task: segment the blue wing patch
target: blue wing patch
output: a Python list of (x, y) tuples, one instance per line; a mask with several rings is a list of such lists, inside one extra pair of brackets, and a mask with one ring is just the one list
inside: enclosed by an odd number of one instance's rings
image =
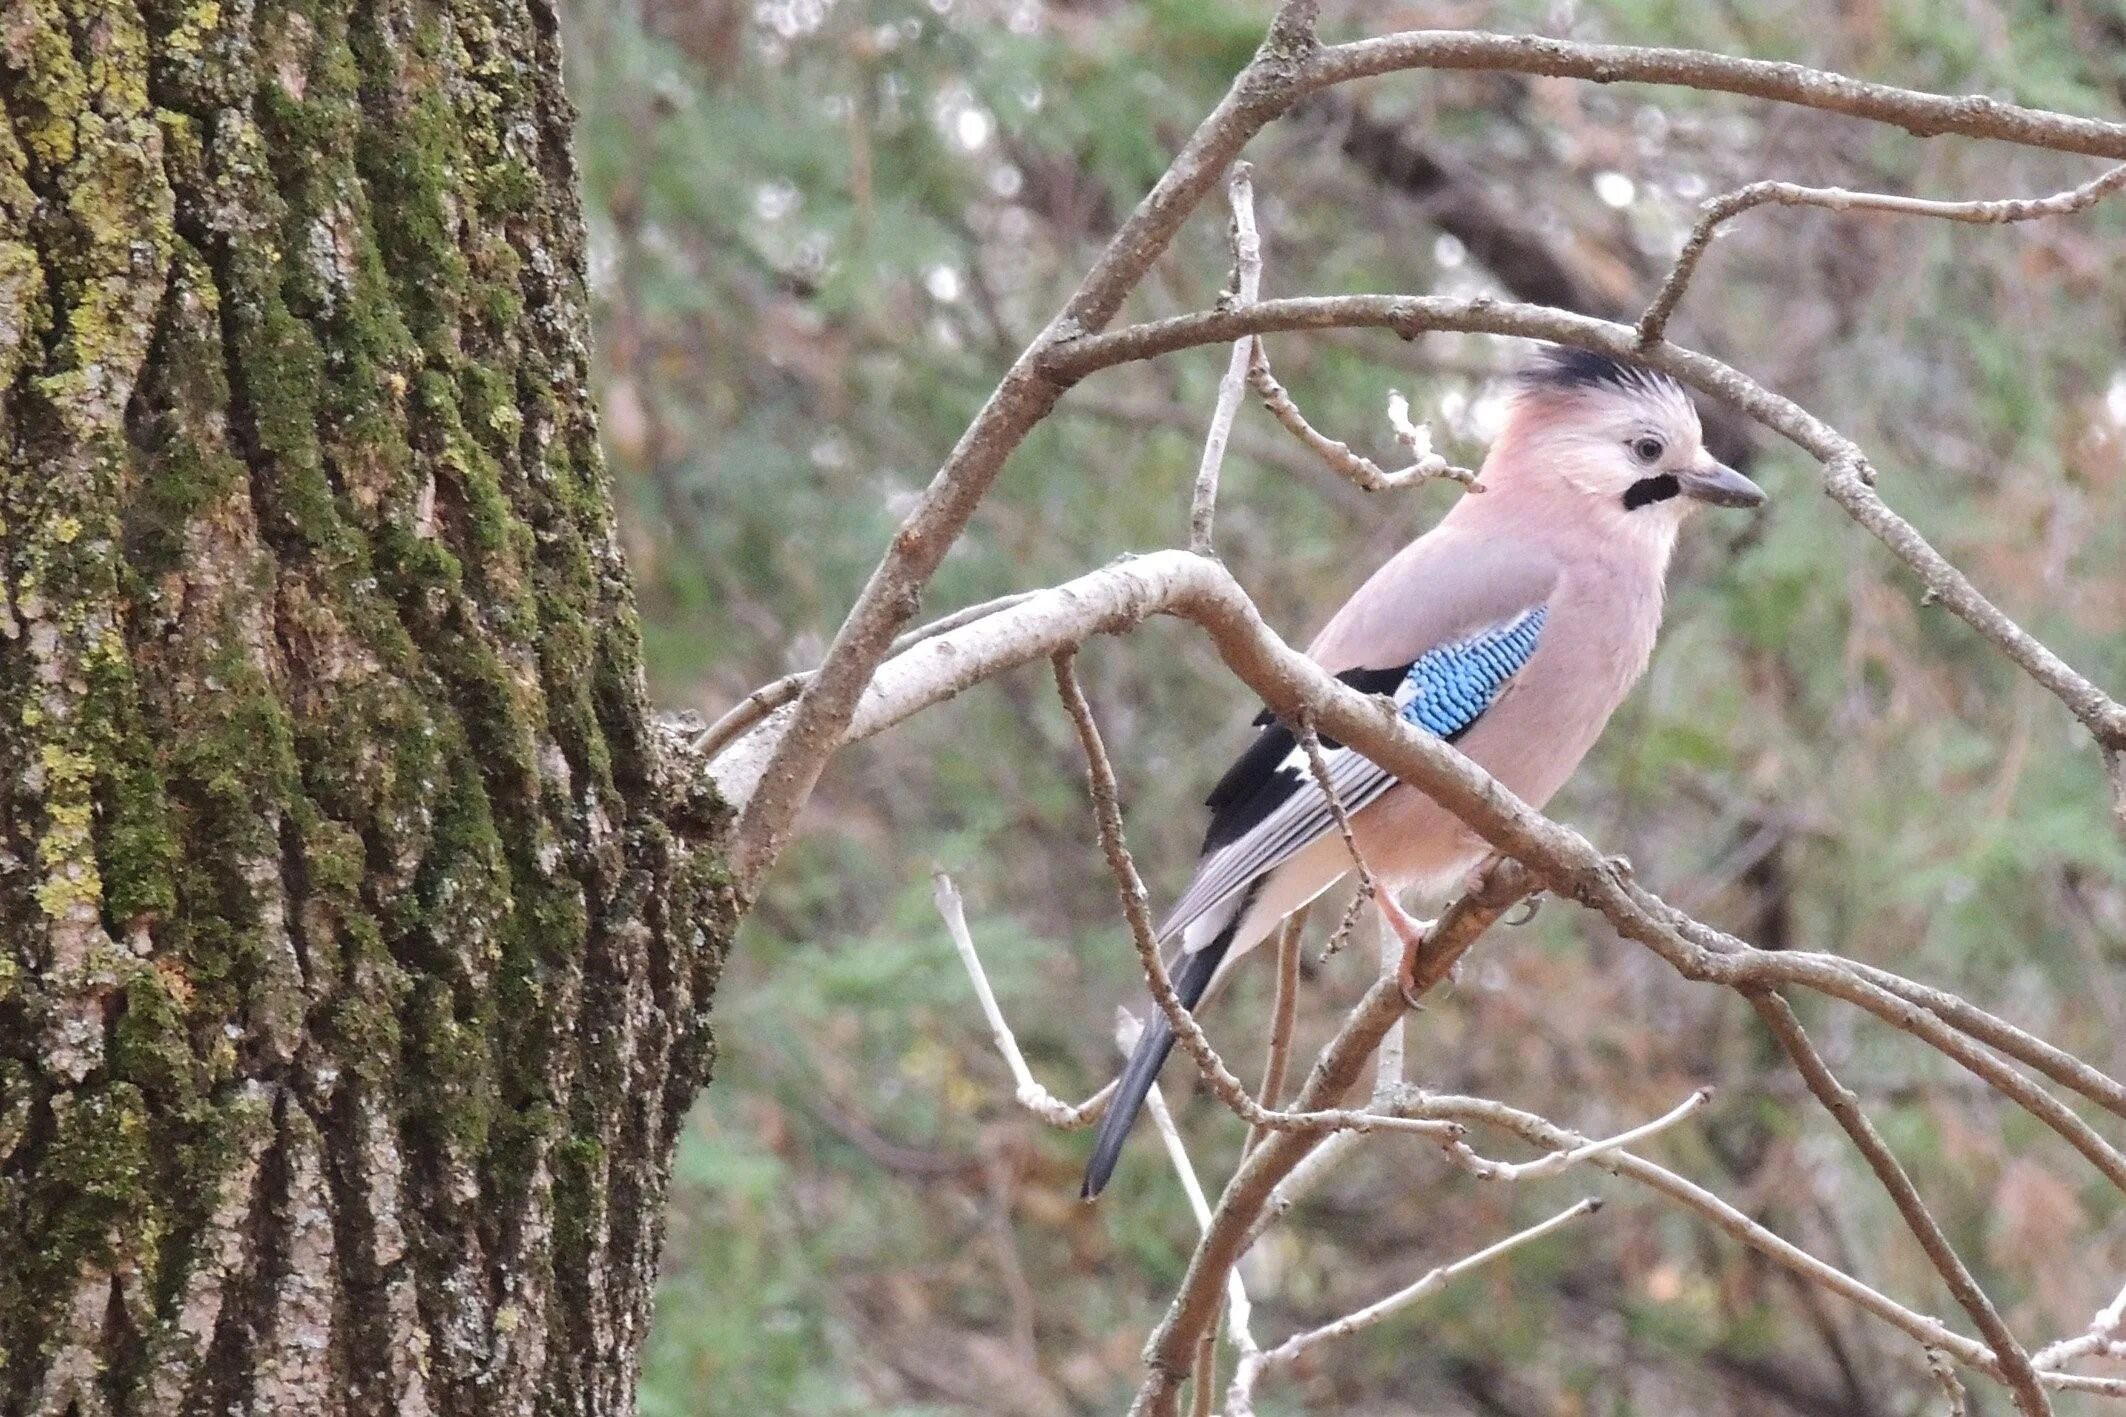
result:
[(1403, 719), (1451, 742), (1466, 732), (1490, 706), (1508, 680), (1529, 662), (1536, 650), (1547, 616), (1547, 606), (1537, 605), (1508, 621), (1458, 641), (1431, 649), (1411, 664), (1395, 695)]
[[(1266, 713), (1256, 720), (1263, 732), (1220, 781), (1207, 802), (1212, 814), (1196, 874), (1159, 931), (1166, 938), (1333, 828), (1333, 816), (1290, 729)], [(1429, 650), (1406, 666), (1348, 670), (1336, 677), (1366, 693), (1391, 693), (1404, 720), (1452, 743), (1466, 733), (1497, 700), (1509, 681), (1534, 657), (1547, 617), (1547, 607), (1539, 604), (1514, 617)], [(1356, 752), (1324, 737), (1321, 744), (1332, 781), (1348, 812), (1356, 813), (1393, 785), (1394, 777)]]

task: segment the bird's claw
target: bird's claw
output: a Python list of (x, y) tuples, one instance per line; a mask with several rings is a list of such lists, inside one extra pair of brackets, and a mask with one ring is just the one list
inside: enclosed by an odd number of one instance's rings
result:
[(1383, 892), (1377, 900), (1383, 917), (1402, 943), (1403, 953), (1398, 972), (1398, 984), (1404, 1003), (1413, 1008), (1419, 1008), (1419, 989), (1415, 972), (1418, 959), (1429, 934), (1431, 923), (1413, 918)]

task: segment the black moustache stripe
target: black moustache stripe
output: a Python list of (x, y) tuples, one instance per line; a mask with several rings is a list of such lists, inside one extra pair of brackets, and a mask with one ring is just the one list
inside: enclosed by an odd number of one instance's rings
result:
[(1663, 473), (1641, 479), (1630, 485), (1623, 494), (1622, 503), (1626, 510), (1631, 510), (1677, 497), (1680, 492), (1680, 484), (1673, 474)]

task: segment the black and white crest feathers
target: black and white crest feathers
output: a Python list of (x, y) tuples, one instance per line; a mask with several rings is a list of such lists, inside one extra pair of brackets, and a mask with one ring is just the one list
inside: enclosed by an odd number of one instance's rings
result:
[(1518, 381), (1525, 389), (1564, 392), (1605, 389), (1623, 393), (1689, 401), (1683, 386), (1667, 374), (1638, 363), (1579, 348), (1546, 346), (1518, 375)]

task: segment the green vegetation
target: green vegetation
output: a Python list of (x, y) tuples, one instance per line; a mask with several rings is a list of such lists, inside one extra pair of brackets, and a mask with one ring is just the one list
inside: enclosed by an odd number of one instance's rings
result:
[[(812, 662), (896, 522), (1011, 355), (1048, 315), (1255, 42), (1262, 5), (647, 4), (632, 14), (577, 6), (570, 51), (592, 221), (601, 403), (657, 698), (715, 713), (756, 684)], [(1194, 1229), (1152, 1147), (1135, 1148), (1097, 1210), (1073, 1198), (1083, 1148), (1020, 1114), (929, 902), (933, 863), (960, 881), (999, 992), (1039, 1073), (1061, 1094), (1089, 1093), (1112, 1067), (1106, 1020), (1137, 986), (1084, 808), (1078, 759), (1042, 672), (1029, 671), (941, 708), (836, 767), (733, 955), (718, 1007), (719, 1077), (682, 1142), (664, 1290), (644, 1372), (645, 1411), (1116, 1411)], [(2085, 734), (1940, 611), (1814, 488), (1814, 467), (1765, 438), (1752, 466), (1776, 502), (1754, 525), (1690, 528), (1655, 669), (1557, 808), (1676, 900), (1765, 945), (1835, 949), (1950, 985), (2110, 1068), (2126, 1057), (2126, 859)], [(2117, 351), (2126, 211), (2110, 206), (2066, 223), (1992, 230), (1772, 209), (1750, 215), (1709, 256), (1676, 328), (1858, 435), (1883, 469), (1883, 493), (2058, 651), (2102, 684), (2126, 685), (2126, 382)], [(1574, 1242), (1535, 1246), (1265, 1395), (1266, 1411), (1781, 1412), (1773, 1376), (1826, 1410), (1906, 1412), (1931, 1389), (1860, 1317), (1797, 1294), (1733, 1246), (1646, 1198), (1623, 1192)], [(1568, 906), (1498, 934), (1412, 1034), (1417, 1079), (1501, 1095), (1593, 1132), (1656, 1115), (1703, 1080), (1722, 1085), (1713, 1109), (1659, 1144), (1666, 1160), (1923, 1309), (1947, 1304), (1877, 1193), (1736, 1001), (1685, 986)], [(2086, 178), (2094, 166), (1695, 95), (1438, 74), (1372, 83), (1348, 99), (1455, 167), (1573, 271), (1591, 300), (1627, 309), (1650, 295), (1698, 199), (1760, 176), (1955, 196), (2041, 194)], [(2022, 1331), (2076, 1330), (2126, 1271), (2117, 1196), (1900, 1036), (1820, 1008), (1812, 1017)], [(1019, 454), (930, 594), (932, 614), (1176, 540), (1221, 352), (1088, 381)], [(1574, 37), (1702, 45), (2097, 114), (2119, 111), (2126, 53), (2075, 6), (1709, 7), (1618, 1), (1581, 8)], [(1344, 110), (1323, 104), (1254, 144), (1272, 293), (1511, 289), (1434, 224), (1455, 193), (1415, 200), (1342, 143)], [(1563, 1202), (1560, 1183), (1505, 1199), (1455, 1179), (1414, 1143), (1380, 1141), (1268, 1249), (1258, 1332), (1330, 1317)], [(1453, 490), (1368, 500), (1315, 471), (1267, 418), (1244, 411), (1220, 512), (1221, 551), (1287, 635), (1303, 638), (1363, 572), (1438, 514)], [(1194, 807), (1251, 711), (1184, 628), (1157, 626), (1085, 657), (1155, 896), (1177, 884), (1201, 827)], [(1355, 336), (1272, 341), (1277, 368), (1318, 426), (1385, 457), (1385, 392), (1407, 390), (1456, 456), (1480, 456), (1484, 379), (1517, 356), (1502, 341)], [(1213, 202), (1131, 307), (1139, 318), (1211, 304), (1228, 266)], [(1256, 969), (1216, 1008), (1212, 1031), (1252, 1069), (1268, 985)], [(1301, 1039), (1316, 1041), (1365, 973), (1355, 954), (1310, 970)], [(1214, 1176), (1233, 1155), (1238, 1127), (1199, 1096), (1182, 1114)], [(1455, 11), (1454, 23), (1544, 30), (1557, 8), (1508, 0)], [(1327, 6), (1330, 31), (1354, 35), (1390, 22), (1370, 6)], [(1632, 181), (1620, 208), (1595, 193), (1603, 172)]]

